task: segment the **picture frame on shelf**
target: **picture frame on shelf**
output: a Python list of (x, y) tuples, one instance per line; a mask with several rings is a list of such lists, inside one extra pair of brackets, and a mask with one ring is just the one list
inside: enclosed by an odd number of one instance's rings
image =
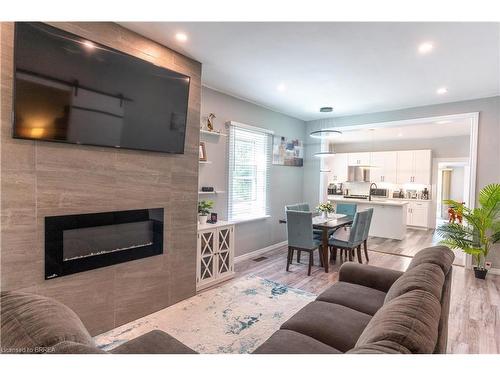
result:
[(199, 161), (207, 161), (207, 157), (206, 150), (205, 142), (200, 142), (199, 149)]

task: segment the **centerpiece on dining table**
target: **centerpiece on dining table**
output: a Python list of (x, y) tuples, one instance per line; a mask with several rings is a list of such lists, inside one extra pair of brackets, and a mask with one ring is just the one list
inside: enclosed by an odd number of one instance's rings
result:
[(322, 215), (322, 218), (326, 220), (328, 219), (328, 214), (336, 212), (335, 211), (335, 209), (332, 203), (330, 202), (326, 202), (319, 204), (319, 206), (317, 207), (318, 213), (319, 211)]

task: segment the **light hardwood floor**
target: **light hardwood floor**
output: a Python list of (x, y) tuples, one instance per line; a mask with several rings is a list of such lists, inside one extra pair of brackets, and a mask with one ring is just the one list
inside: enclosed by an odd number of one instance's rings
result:
[[(449, 326), (448, 353), (500, 353), (500, 276), (488, 275), (486, 280), (475, 280), (473, 273), (461, 266), (454, 266), (453, 275)], [(328, 275), (319, 266), (317, 251), (315, 257), (315, 266), (312, 271), (311, 276), (307, 277), (307, 265), (308, 255), (305, 253), (299, 265), (295, 257), (289, 273), (285, 271), (287, 248), (282, 247), (258, 256), (266, 258), (259, 261), (248, 259), (235, 264), (236, 278), (252, 274), (317, 294), (321, 292), (338, 280), (338, 271), (343, 261), (338, 259), (336, 264), (331, 266)], [(432, 243), (433, 231), (418, 231), (414, 232), (410, 230), (406, 239), (397, 243), (390, 240), (373, 238), (369, 239), (369, 264), (399, 270), (405, 270), (416, 252)]]

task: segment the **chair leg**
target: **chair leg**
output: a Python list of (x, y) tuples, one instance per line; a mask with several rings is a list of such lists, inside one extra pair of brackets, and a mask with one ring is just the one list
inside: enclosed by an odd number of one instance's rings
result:
[(299, 250), (297, 250), (297, 263), (300, 263), (301, 255), (301, 251)]
[(322, 254), (323, 254), (322, 250), (322, 246), (321, 245), (318, 249), (319, 253), (319, 259), (321, 268), (322, 267), (324, 267), (323, 258)]
[(333, 263), (336, 263), (337, 253), (337, 249), (336, 247), (332, 247), (332, 251), (331, 256), (332, 254)]
[(357, 252), (358, 262), (361, 263), (362, 263), (361, 247), (361, 245), (358, 245), (357, 248)]
[(350, 249), (346, 249), (347, 252), (348, 250), (349, 256), (349, 261), (353, 261), (353, 250), (351, 247)]
[(291, 262), (291, 261), (293, 258), (293, 249), (290, 247), (288, 247), (288, 251), (287, 262), (286, 269), (287, 273), (289, 270), (289, 266)]
[(367, 240), (364, 240), (363, 244), (364, 246), (364, 251), (367, 263), (369, 260), (367, 248)]
[(309, 252), (309, 261), (308, 272), (308, 276), (312, 275), (311, 274), (311, 270), (313, 262), (313, 252), (311, 252), (313, 251)]
[(333, 246), (329, 246), (330, 260), (331, 261), (333, 261)]

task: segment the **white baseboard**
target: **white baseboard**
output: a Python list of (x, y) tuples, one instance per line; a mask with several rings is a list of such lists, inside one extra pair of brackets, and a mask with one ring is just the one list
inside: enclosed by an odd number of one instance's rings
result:
[(278, 243), (247, 253), (235, 257), (234, 260), (235, 263), (248, 259), (256, 257), (264, 253), (278, 248), (287, 245), (287, 241), (283, 241)]
[(491, 268), (488, 270), (488, 274), (489, 273), (496, 275), (500, 275), (500, 268)]

